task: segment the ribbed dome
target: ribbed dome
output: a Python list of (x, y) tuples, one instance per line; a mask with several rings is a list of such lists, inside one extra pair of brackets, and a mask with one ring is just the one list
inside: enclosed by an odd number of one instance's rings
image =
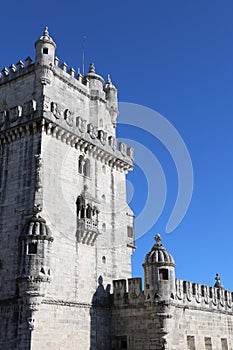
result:
[(175, 263), (173, 258), (171, 254), (167, 252), (165, 248), (160, 242), (161, 242), (161, 238), (159, 234), (158, 233), (155, 237), (156, 244), (152, 247), (151, 251), (146, 255), (145, 260), (145, 264), (156, 264), (160, 266), (174, 266), (175, 268)]
[(36, 236), (34, 237), (40, 236), (41, 239), (42, 237), (52, 239), (50, 230), (46, 223), (46, 220), (39, 216), (38, 217), (34, 216), (26, 226), (23, 233), (25, 237), (26, 236)]
[(49, 34), (48, 29), (48, 27), (46, 27), (42, 36), (36, 41), (35, 45), (39, 42), (52, 44), (56, 49), (56, 45), (55, 43)]

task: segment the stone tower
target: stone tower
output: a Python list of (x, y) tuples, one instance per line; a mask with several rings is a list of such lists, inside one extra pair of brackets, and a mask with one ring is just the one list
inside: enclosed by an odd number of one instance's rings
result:
[[(98, 322), (106, 322), (104, 314), (92, 313), (92, 299), (98, 284), (108, 295), (110, 286), (106, 290), (102, 283), (111, 285), (112, 279), (131, 278), (131, 255), (134, 248), (133, 235), (133, 214), (126, 202), (126, 189), (125, 174), (133, 168), (133, 150), (122, 143), (117, 144), (115, 132), (118, 111), (117, 90), (108, 75), (106, 83), (100, 75), (96, 74), (94, 64), (90, 65), (89, 72), (84, 76), (78, 74), (64, 62), (60, 65), (55, 53), (56, 45), (46, 28), (43, 34), (35, 44), (35, 63), (29, 58), (2, 70), (0, 78), (0, 257), (0, 275), (1, 279), (0, 296), (0, 348), (6, 350), (39, 350), (43, 348), (52, 350), (97, 349), (95, 333), (98, 329)], [(106, 333), (103, 339), (99, 338), (101, 349), (105, 349)]]

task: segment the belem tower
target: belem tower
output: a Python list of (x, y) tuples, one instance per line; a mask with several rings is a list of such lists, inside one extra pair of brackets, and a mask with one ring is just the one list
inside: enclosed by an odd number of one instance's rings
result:
[(0, 350), (115, 350), (119, 349), (142, 350), (233, 350), (233, 293), (224, 289), (217, 274), (214, 287), (175, 279), (175, 261), (162, 244), (160, 234), (155, 235), (155, 241), (143, 264), (144, 272), (144, 288), (140, 278), (131, 278), (131, 256), (134, 250), (134, 216), (126, 201), (126, 174), (133, 169), (133, 149), (122, 142), (116, 141), (116, 130), (118, 110), (117, 90), (108, 75), (106, 81), (96, 73), (92, 63), (87, 74), (83, 75), (59, 61), (55, 54), (56, 45), (46, 28), (43, 34), (35, 43), (35, 61), (29, 57), (1, 71), (0, 82), (0, 279)]

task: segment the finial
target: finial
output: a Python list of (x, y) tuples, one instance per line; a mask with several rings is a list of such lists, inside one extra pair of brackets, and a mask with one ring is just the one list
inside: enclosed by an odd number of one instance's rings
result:
[(95, 68), (94, 63), (90, 63), (89, 69), (89, 73), (95, 73)]
[(43, 35), (45, 36), (49, 36), (49, 33), (47, 25), (44, 30), (44, 34)]
[(162, 239), (160, 235), (161, 234), (156, 234), (154, 238), (156, 242), (156, 245), (160, 246), (162, 244), (160, 243)]
[(107, 84), (111, 84), (112, 82), (110, 76), (110, 74), (108, 74), (107, 77)]
[(221, 285), (220, 277), (218, 273), (216, 273), (215, 281), (216, 279), (216, 281), (214, 285), (215, 288), (220, 288), (220, 289), (224, 288), (222, 284)]

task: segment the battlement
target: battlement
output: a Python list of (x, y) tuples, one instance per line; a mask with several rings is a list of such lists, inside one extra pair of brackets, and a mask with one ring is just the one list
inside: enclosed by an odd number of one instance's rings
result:
[[(232, 313), (233, 311), (233, 292), (220, 288), (212, 287), (178, 279), (176, 279), (176, 291), (175, 295), (171, 295), (169, 300), (167, 301), (178, 307), (212, 310), (215, 310)], [(126, 280), (117, 280), (113, 281), (113, 302), (115, 306), (132, 305), (137, 305), (139, 306), (148, 302), (142, 289), (142, 282), (141, 278), (133, 278)], [(153, 300), (149, 300), (150, 303), (162, 301), (157, 295)]]
[[(40, 65), (39, 63), (35, 62), (28, 56), (24, 61), (20, 60), (15, 64), (12, 63), (8, 68), (6, 66), (1, 70), (0, 75), (0, 86), (9, 83), (26, 75), (32, 72), (37, 68), (46, 68), (53, 74), (70, 86), (80, 91), (84, 95), (85, 95), (91, 99), (100, 99), (106, 103), (109, 98), (108, 90), (115, 90), (117, 94), (117, 90), (112, 83), (109, 85), (109, 74), (105, 84), (103, 78), (99, 75), (95, 73), (95, 69), (93, 63), (90, 64), (90, 68), (88, 74), (84, 75), (80, 74), (80, 69), (77, 70), (77, 75), (75, 75), (76, 70), (72, 67), (69, 68), (66, 62), (62, 62), (59, 66), (59, 58), (56, 56), (54, 59), (54, 65)], [(50, 78), (48, 77), (43, 82), (41, 79), (41, 83), (45, 85), (51, 83)], [(101, 83), (97, 85), (92, 83), (92, 81), (98, 81)]]

